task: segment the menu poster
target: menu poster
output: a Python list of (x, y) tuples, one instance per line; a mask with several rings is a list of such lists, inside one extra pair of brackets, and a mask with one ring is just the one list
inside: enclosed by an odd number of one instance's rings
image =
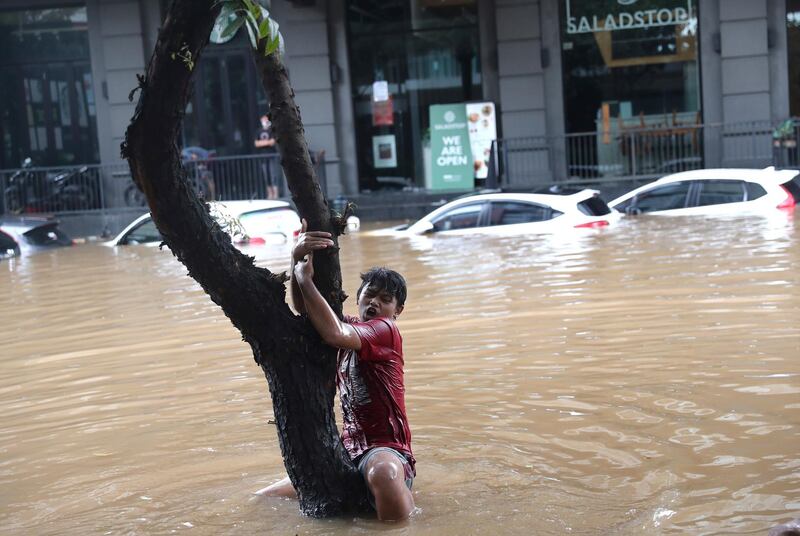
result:
[(469, 140), (472, 153), (475, 179), (485, 179), (488, 175), (488, 168), (492, 144), (497, 137), (495, 106), (493, 102), (466, 103), (466, 110)]
[(372, 122), (373, 126), (390, 126), (394, 125), (394, 118), (393, 101), (391, 97), (389, 99), (381, 101), (372, 101)]
[(388, 135), (372, 136), (373, 148), (374, 168), (393, 168), (397, 167), (396, 143), (395, 135)]

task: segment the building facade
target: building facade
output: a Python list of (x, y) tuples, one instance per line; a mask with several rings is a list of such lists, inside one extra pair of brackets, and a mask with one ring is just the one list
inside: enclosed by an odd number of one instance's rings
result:
[[(771, 127), (800, 112), (800, 0), (308, 0), (302, 1), (272, 0), (270, 8), (285, 37), (287, 63), (312, 150), (324, 150), (328, 196), (398, 188), (425, 190), (433, 185), (432, 150), (437, 127), (431, 124), (431, 106), (491, 103), (485, 115), (468, 114), (467, 121), (488, 122), (501, 140), (487, 163), (506, 174), (509, 185), (526, 189), (558, 181), (652, 175), (689, 167), (769, 163)], [(166, 4), (164, 0), (5, 0), (0, 8), (0, 169), (16, 168), (27, 155), (38, 165), (57, 166), (87, 163), (118, 164), (120, 145), (135, 104), (128, 98), (155, 42)], [(269, 107), (255, 74), (244, 35), (226, 44), (210, 44), (197, 67), (194, 94), (186, 115), (183, 144), (206, 147), (226, 156), (251, 154), (259, 117)], [(758, 134), (758, 151), (745, 157), (739, 148), (745, 132)]]

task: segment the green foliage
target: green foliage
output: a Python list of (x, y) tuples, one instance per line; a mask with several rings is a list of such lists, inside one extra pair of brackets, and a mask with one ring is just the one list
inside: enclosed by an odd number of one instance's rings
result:
[[(175, 60), (178, 59), (182, 61), (189, 71), (192, 71), (194, 67), (194, 60), (191, 51), (186, 43), (184, 43), (179, 51), (171, 53), (171, 59)], [(132, 95), (128, 97), (132, 99)]]
[(222, 6), (211, 33), (210, 40), (215, 43), (220, 44), (231, 40), (243, 25), (246, 29), (250, 42), (254, 49), (258, 48), (260, 42), (264, 41), (265, 56), (277, 52), (282, 55), (284, 48), (284, 42), (279, 30), (279, 24), (270, 17), (268, 10), (261, 5), (255, 0), (219, 0), (216, 5)]

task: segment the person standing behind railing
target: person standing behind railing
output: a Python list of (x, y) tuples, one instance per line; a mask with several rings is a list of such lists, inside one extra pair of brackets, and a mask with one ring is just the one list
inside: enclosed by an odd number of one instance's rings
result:
[(273, 164), (277, 151), (275, 145), (276, 141), (273, 136), (270, 118), (268, 114), (263, 114), (260, 119), (262, 128), (258, 130), (254, 144), (259, 153), (267, 156), (261, 164), (262, 171), (266, 180), (266, 190), (268, 199), (278, 199), (277, 173), (274, 169)]

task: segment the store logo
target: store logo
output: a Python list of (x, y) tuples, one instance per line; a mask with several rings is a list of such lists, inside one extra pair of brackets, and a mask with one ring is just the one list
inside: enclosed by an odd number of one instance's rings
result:
[(592, 9), (595, 5), (573, 0), (564, 0), (566, 8), (566, 34), (592, 33), (655, 27), (685, 25), (690, 24), (693, 19), (693, 0), (672, 0), (673, 7), (649, 8), (651, 2), (645, 2), (643, 7), (636, 0), (616, 0), (618, 7), (605, 3), (605, 9)]
[(456, 114), (452, 111), (449, 111), (445, 112), (444, 117), (445, 122), (450, 123), (452, 123), (456, 118)]

